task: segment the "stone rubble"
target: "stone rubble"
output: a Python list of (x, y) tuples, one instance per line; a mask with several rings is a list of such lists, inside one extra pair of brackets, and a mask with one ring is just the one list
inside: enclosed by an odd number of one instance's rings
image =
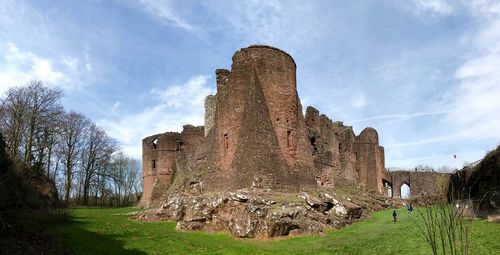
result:
[(346, 200), (341, 202), (331, 194), (323, 192), (316, 196), (303, 192), (297, 195), (301, 202), (277, 202), (271, 199), (274, 194), (267, 192), (250, 191), (244, 189), (231, 192), (225, 192), (208, 195), (199, 195), (184, 193), (176, 193), (168, 196), (167, 201), (157, 210), (148, 210), (135, 218), (142, 220), (170, 220), (177, 221), (176, 230), (203, 230), (211, 232), (218, 231), (228, 231), (234, 236), (242, 238), (267, 237), (272, 237), (303, 234), (322, 234), (326, 227), (340, 228), (357, 220), (364, 216), (362, 207)]

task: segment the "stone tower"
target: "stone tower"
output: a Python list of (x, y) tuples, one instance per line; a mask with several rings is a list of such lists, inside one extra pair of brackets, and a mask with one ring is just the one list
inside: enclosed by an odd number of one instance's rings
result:
[(213, 98), (207, 99), (207, 105), (211, 111), (215, 109), (214, 120), (206, 119), (206, 123), (214, 123), (213, 127), (207, 125), (205, 133), (214, 136), (214, 149), (218, 152), (215, 156), (216, 164), (220, 171), (220, 178), (225, 179), (226, 186), (236, 188), (249, 187), (254, 180), (261, 180), (265, 185), (276, 188), (296, 188), (315, 185), (313, 174), (312, 158), (309, 149), (302, 110), (296, 88), (296, 65), (290, 55), (278, 49), (267, 46), (251, 46), (234, 53), (231, 71), (220, 69), (216, 71), (217, 81), (217, 91), (215, 103), (215, 108)]
[(366, 189), (383, 193), (383, 184), (380, 180), (384, 177), (385, 171), (385, 165), (384, 148), (379, 145), (378, 133), (375, 129), (368, 127), (363, 130), (356, 138), (355, 144), (356, 160), (356, 169), (359, 175), (359, 182), (365, 185)]
[(150, 207), (149, 203), (157, 198), (159, 199), (164, 190), (171, 184), (174, 171), (177, 154), (181, 148), (180, 136), (178, 133), (168, 132), (169, 133), (159, 134), (144, 138), (142, 142), (143, 155), (142, 159), (143, 179), (143, 192), (140, 205), (144, 207)]

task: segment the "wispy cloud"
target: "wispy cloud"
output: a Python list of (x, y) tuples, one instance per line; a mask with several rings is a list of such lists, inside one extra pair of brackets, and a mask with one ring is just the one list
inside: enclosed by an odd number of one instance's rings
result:
[(311, 1), (289, 1), (285, 2), (276, 0), (252, 0), (250, 1), (208, 1), (204, 3), (205, 7), (215, 14), (219, 20), (225, 24), (224, 28), (231, 32), (230, 35), (240, 43), (249, 44), (267, 44), (279, 47), (291, 53), (300, 48), (306, 47), (313, 42), (323, 36), (326, 27), (321, 24), (316, 12), (317, 4)]
[(175, 10), (173, 6), (172, 1), (168, 0), (140, 0), (140, 6), (151, 15), (162, 22), (166, 25), (177, 27), (190, 31), (196, 27), (191, 24), (179, 15), (179, 13)]
[(387, 114), (375, 116), (352, 120), (348, 121), (351, 123), (356, 123), (369, 121), (378, 120), (403, 120), (426, 116), (439, 115), (440, 115), (452, 112), (449, 110), (441, 110), (443, 111), (422, 112), (413, 113), (397, 114)]
[(409, 142), (395, 143), (385, 145), (385, 147), (390, 148), (403, 147), (414, 146), (431, 144), (435, 143), (448, 141), (453, 140), (459, 139), (462, 137), (458, 134), (451, 134), (449, 135), (445, 135), (428, 138)]
[[(430, 111), (405, 114), (390, 114), (358, 119), (352, 122), (361, 122), (382, 121), (382, 125), (393, 122), (403, 121), (410, 121), (400, 127), (407, 128), (405, 133), (398, 133), (398, 127), (390, 127), (396, 133), (386, 133), (386, 140), (383, 146), (387, 148), (387, 166), (396, 165), (410, 166), (413, 164), (422, 163), (434, 165), (447, 164), (459, 168), (464, 160), (475, 161), (485, 154), (478, 152), (478, 148), (497, 145), (500, 140), (500, 119), (497, 115), (500, 111), (500, 38), (500, 3), (493, 1), (468, 1), (451, 3), (446, 1), (438, 2), (428, 2), (414, 1), (412, 12), (421, 16), (424, 23), (426, 18), (442, 18), (449, 15), (453, 15), (456, 11), (467, 12), (474, 20), (474, 25), (463, 31), (460, 38), (464, 50), (460, 54), (460, 58), (452, 69), (444, 73), (437, 69), (435, 77), (427, 82), (438, 84), (431, 95), (435, 96), (432, 101), (421, 102), (430, 105)], [(380, 69), (381, 73), (390, 80), (401, 73), (397, 65), (389, 65)], [(447, 153), (452, 155), (460, 150), (460, 162), (446, 157)], [(411, 121), (410, 119), (432, 117), (431, 121)], [(437, 90), (441, 94), (435, 97)], [(441, 86), (444, 81), (447, 85)]]
[(142, 153), (141, 146), (141, 142), (142, 138), (156, 133), (160, 133), (170, 131), (181, 131), (183, 125), (187, 124), (198, 125), (203, 125), (204, 117), (204, 100), (207, 95), (214, 93), (212, 87), (207, 83), (210, 77), (207, 75), (198, 75), (191, 78), (184, 83), (179, 85), (171, 85), (164, 88), (157, 88), (152, 90), (149, 94), (149, 98), (153, 98), (154, 104), (135, 114), (129, 114), (116, 119), (103, 119), (97, 122), (101, 126), (113, 137), (117, 138), (120, 142), (125, 152), (139, 159)]
[(492, 139), (500, 142), (500, 120), (499, 116), (500, 110), (500, 6), (498, 2), (481, 1), (482, 4), (475, 2), (470, 7), (472, 12), (480, 17), (481, 27), (477, 33), (470, 35), (470, 40), (474, 43), (466, 61), (456, 70), (455, 75), (458, 82), (457, 88), (447, 97), (447, 107), (455, 110), (447, 114), (447, 119), (451, 126), (453, 127), (465, 137), (473, 139)]
[(351, 106), (355, 108), (362, 108), (366, 106), (367, 104), (367, 100), (365, 95), (361, 93), (357, 95), (356, 95), (352, 101)]
[[(389, 168), (396, 169), (402, 169), (406, 168), (410, 170), (414, 169), (415, 166), (420, 165), (429, 165), (434, 167), (437, 171), (440, 167), (445, 166), (452, 169), (459, 169), (464, 166), (469, 164), (485, 156), (489, 152), (486, 150), (462, 150), (458, 149), (458, 150), (445, 154), (437, 154), (429, 153), (424, 156), (416, 157), (394, 157), (386, 162), (386, 165), (393, 166)], [(401, 148), (399, 148), (392, 150), (397, 150)]]
[(405, 1), (404, 3), (406, 8), (412, 12), (417, 15), (438, 16), (445, 16), (449, 15), (453, 13), (454, 9), (453, 5), (447, 0), (412, 0), (410, 1)]

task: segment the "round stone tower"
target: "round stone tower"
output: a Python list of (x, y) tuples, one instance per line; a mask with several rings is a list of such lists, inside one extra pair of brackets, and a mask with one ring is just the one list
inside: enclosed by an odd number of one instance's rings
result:
[(144, 138), (142, 142), (142, 147), (143, 153), (142, 160), (143, 182), (143, 192), (139, 206), (144, 207), (152, 207), (151, 201), (158, 201), (158, 199), (164, 192), (172, 182), (172, 178), (174, 173), (176, 157), (181, 148), (180, 137), (179, 133), (168, 132), (168, 133), (159, 134)]
[(296, 65), (292, 57), (284, 51), (268, 46), (250, 46), (239, 51), (234, 54), (232, 67), (233, 73), (246, 75), (247, 74), (254, 74), (254, 77), (237, 77), (237, 86), (245, 87), (252, 83), (252, 78), (254, 84), (260, 87), (264, 97), (262, 104), (266, 104), (271, 124), (276, 135), (281, 154), (290, 166), (294, 166), (297, 154), (298, 132), (300, 117), (299, 110), (300, 106), (296, 88)]
[(256, 45), (241, 49), (233, 55), (233, 62), (231, 71), (225, 70), (217, 70), (217, 101), (215, 122), (217, 151), (220, 170), (226, 173), (224, 178), (229, 178), (228, 183), (236, 183), (237, 188), (247, 185), (255, 179), (261, 179), (268, 182), (273, 186), (315, 186), (312, 162), (312, 158), (308, 145), (304, 119), (296, 88), (296, 64), (290, 55), (283, 51), (273, 47)]

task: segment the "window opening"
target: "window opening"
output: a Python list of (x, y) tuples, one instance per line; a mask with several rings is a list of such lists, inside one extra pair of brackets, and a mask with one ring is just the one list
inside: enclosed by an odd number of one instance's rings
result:
[(181, 149), (181, 142), (179, 138), (176, 138), (176, 151), (180, 151)]
[(228, 140), (228, 134), (224, 134), (224, 141), (225, 149), (228, 149), (229, 145)]
[(158, 141), (158, 140), (156, 137), (152, 142), (153, 149), (157, 149)]

